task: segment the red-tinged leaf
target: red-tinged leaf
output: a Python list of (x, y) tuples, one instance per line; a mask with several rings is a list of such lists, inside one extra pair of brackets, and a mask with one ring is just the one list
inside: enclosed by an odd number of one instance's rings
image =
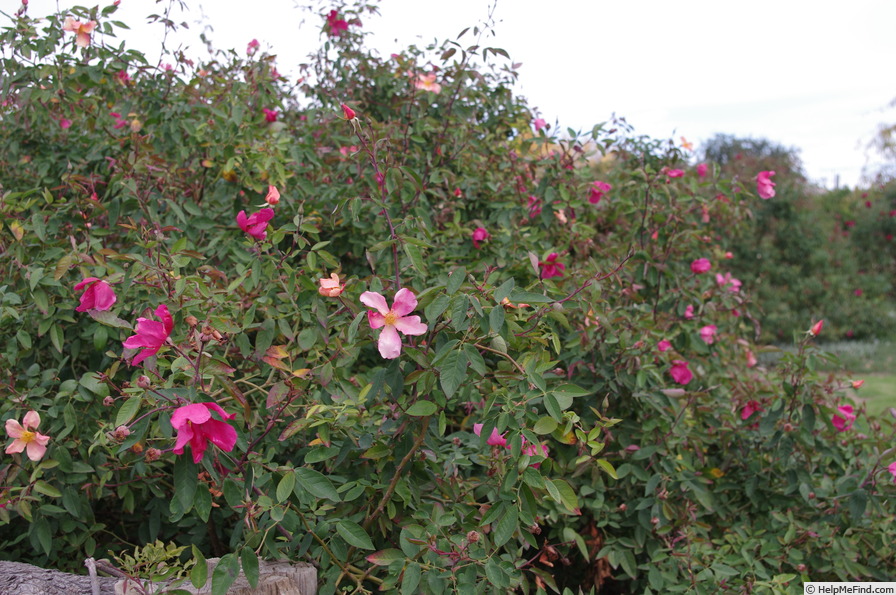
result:
[(389, 566), (393, 561), (404, 559), (405, 555), (401, 550), (393, 548), (381, 550), (367, 556), (366, 560), (372, 564), (379, 566)]
[(269, 410), (274, 407), (282, 401), (289, 393), (289, 389), (286, 384), (282, 382), (278, 382), (271, 387), (268, 393), (266, 402), (266, 406)]
[(291, 372), (291, 369), (289, 365), (279, 360), (268, 356), (266, 356), (261, 359), (266, 363), (267, 363), (271, 366), (286, 372)]
[[(271, 358), (278, 359), (283, 359), (287, 357), (288, 353), (284, 346), (273, 345), (266, 350), (266, 355)], [(264, 359), (267, 361), (267, 358)]]

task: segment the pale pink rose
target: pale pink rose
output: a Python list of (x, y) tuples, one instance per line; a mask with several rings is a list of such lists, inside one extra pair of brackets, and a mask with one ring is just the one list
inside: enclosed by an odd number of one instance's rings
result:
[(856, 390), (860, 389), (864, 384), (866, 382), (863, 380), (856, 380), (851, 383), (852, 388)]
[(10, 455), (25, 451), (29, 459), (33, 461), (38, 461), (45, 455), (50, 437), (36, 432), (41, 420), (38, 413), (32, 410), (25, 414), (22, 425), (15, 419), (6, 419), (5, 426), (7, 434), (14, 439), (12, 443), (6, 447), (5, 452)]
[(91, 35), (97, 25), (96, 21), (91, 20), (83, 23), (71, 17), (66, 17), (63, 26), (63, 30), (67, 32), (72, 32), (76, 33), (76, 46), (87, 48), (90, 45)]
[(535, 129), (536, 133), (542, 129), (546, 126), (546, 122), (543, 118), (538, 118), (533, 121), (533, 125)]
[(278, 189), (273, 185), (269, 185), (267, 194), (265, 198), (265, 201), (268, 205), (273, 206), (279, 203), (280, 199), (280, 193)]
[(417, 75), (414, 83), (415, 89), (425, 90), (437, 94), (441, 92), (441, 85), (436, 80), (436, 75), (434, 72), (423, 75)]
[(713, 344), (715, 339), (715, 334), (717, 330), (716, 325), (707, 325), (698, 330), (702, 340), (707, 344)]
[(376, 292), (367, 291), (361, 294), (359, 301), (377, 311), (368, 311), (368, 321), (371, 328), (376, 329), (382, 328), (378, 341), (378, 349), (382, 357), (389, 359), (397, 358), (401, 354), (402, 343), (399, 333), (412, 336), (418, 336), (424, 334), (427, 330), (427, 325), (422, 323), (419, 316), (407, 316), (417, 307), (417, 300), (413, 292), (406, 288), (401, 288), (395, 295), (393, 305), (390, 309), (383, 295)]
[(338, 297), (344, 291), (344, 284), (340, 284), (338, 273), (331, 273), (330, 279), (324, 278), (319, 279), (319, 294), (325, 297)]
[(770, 178), (775, 175), (775, 171), (761, 171), (756, 178), (758, 195), (763, 199), (769, 199), (775, 196), (775, 182), (772, 182)]
[(751, 368), (756, 366), (758, 362), (752, 351), (748, 349), (746, 352), (747, 368)]
[(688, 305), (685, 310), (684, 314), (684, 318), (688, 320), (692, 319), (695, 317), (694, 310), (694, 306), (692, 305)]

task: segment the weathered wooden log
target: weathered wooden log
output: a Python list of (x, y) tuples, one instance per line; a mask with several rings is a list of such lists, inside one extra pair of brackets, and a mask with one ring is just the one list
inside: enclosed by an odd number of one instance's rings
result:
[[(0, 561), (0, 595), (119, 595), (139, 593), (132, 588), (128, 590), (123, 579), (111, 577), (77, 575), (38, 567), (24, 563)], [(317, 590), (317, 570), (310, 564), (279, 561), (271, 562), (259, 561), (259, 580), (257, 588), (252, 589), (242, 572), (228, 591), (228, 595), (315, 595)], [(189, 582), (175, 587), (197, 595), (211, 594), (211, 580), (206, 586), (196, 591)], [(209, 577), (219, 559), (208, 559)], [(152, 587), (159, 592), (164, 591), (165, 584), (157, 584)]]

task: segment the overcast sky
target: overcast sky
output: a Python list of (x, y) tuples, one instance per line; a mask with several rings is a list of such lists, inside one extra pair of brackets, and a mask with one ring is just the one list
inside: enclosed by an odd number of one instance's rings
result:
[[(877, 157), (865, 149), (881, 122), (896, 122), (896, 109), (887, 107), (896, 96), (893, 63), (896, 58), (896, 2), (889, 0), (752, 0), (748, 2), (709, 0), (498, 0), (494, 10), (495, 36), (482, 43), (507, 50), (514, 62), (521, 62), (519, 89), (549, 122), (584, 130), (617, 114), (625, 117), (638, 133), (664, 138), (683, 136), (697, 145), (719, 132), (748, 137), (764, 137), (799, 150), (810, 178), (831, 187), (838, 173), (841, 185), (857, 185), (863, 166)], [(289, 74), (319, 42), (320, 22), (315, 19), (298, 28), (309, 13), (295, 9), (296, 0), (189, 0), (190, 13), (175, 12), (176, 20), (190, 23), (190, 33), (173, 41), (191, 46), (187, 54), (202, 58), (206, 52), (197, 38), (204, 15), (216, 48), (245, 50), (246, 43), (256, 37), (267, 51), (278, 54), (278, 69)], [(454, 39), (462, 29), (485, 21), (494, 0), (381, 0), (379, 17), (364, 18), (364, 29), (373, 33), (368, 43), (384, 56), (414, 43), (422, 46), (437, 39)], [(133, 29), (126, 41), (150, 54), (160, 41), (160, 27), (143, 26), (147, 14), (164, 10), (169, 1), (122, 0), (120, 14)], [(30, 0), (30, 15), (39, 16), (71, 3), (62, 0)]]

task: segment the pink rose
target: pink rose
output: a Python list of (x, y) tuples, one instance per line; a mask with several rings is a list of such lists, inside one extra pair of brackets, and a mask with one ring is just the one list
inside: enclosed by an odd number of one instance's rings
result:
[(677, 169), (667, 169), (666, 171), (666, 175), (670, 178), (678, 178), (683, 177), (685, 172), (683, 170)]
[(659, 341), (657, 345), (657, 347), (660, 352), (664, 352), (670, 349), (671, 348), (671, 344), (668, 340), (662, 339), (664, 340)]
[[(493, 428), (491, 433), (486, 442), (489, 445), (496, 446), (507, 447), (507, 441), (504, 434), (498, 433), (497, 428)], [(474, 423), (474, 434), (480, 437), (483, 426), (481, 423)]]
[(701, 338), (705, 343), (709, 345), (714, 343), (715, 335), (717, 329), (716, 325), (708, 325), (701, 328), (699, 332)]
[(264, 112), (265, 120), (270, 123), (277, 121), (278, 112), (277, 110), (273, 110), (266, 108), (262, 108), (263, 114)]
[(397, 358), (400, 354), (402, 345), (399, 333), (412, 336), (418, 336), (424, 334), (427, 330), (427, 325), (422, 323), (419, 316), (407, 316), (417, 307), (417, 300), (413, 292), (406, 288), (401, 288), (395, 295), (393, 305), (390, 309), (383, 295), (375, 292), (367, 291), (360, 295), (360, 301), (369, 307), (373, 308), (377, 311), (368, 311), (368, 321), (371, 328), (376, 329), (382, 328), (378, 341), (378, 349), (382, 357), (389, 359)]
[(702, 178), (706, 176), (707, 175), (708, 167), (706, 163), (701, 163), (696, 166), (696, 170), (699, 177)]
[(775, 171), (761, 171), (756, 178), (758, 195), (763, 199), (769, 199), (775, 196), (775, 182), (772, 182), (770, 178), (775, 175)]
[[(234, 419), (236, 414), (228, 414), (216, 403), (208, 402), (185, 405), (176, 409), (171, 418), (171, 425), (177, 432), (176, 442), (172, 452), (176, 454), (183, 454), (184, 448), (188, 443), (191, 447), (194, 463), (198, 463), (202, 460), (207, 447), (207, 442), (210, 441), (226, 452), (232, 451), (236, 443), (237, 433), (234, 428), (223, 420)], [(212, 412), (218, 413), (222, 420), (212, 418)]]
[(85, 48), (90, 45), (91, 35), (97, 25), (96, 21), (91, 20), (83, 23), (71, 17), (66, 17), (63, 26), (63, 30), (67, 32), (72, 32), (76, 33), (76, 45)]
[(612, 185), (601, 181), (594, 181), (590, 190), (589, 202), (592, 204), (598, 204), (603, 197), (612, 189)]
[(39, 414), (32, 410), (25, 414), (22, 425), (15, 419), (6, 419), (5, 426), (7, 434), (15, 440), (5, 448), (5, 453), (14, 454), (26, 451), (28, 458), (33, 461), (38, 461), (45, 455), (50, 437), (36, 432), (41, 420)]
[(546, 122), (543, 118), (538, 118), (533, 121), (533, 125), (535, 129), (536, 133), (542, 129), (546, 126)]
[(688, 305), (685, 310), (684, 314), (684, 318), (688, 320), (692, 319), (695, 317), (694, 310), (694, 306), (692, 305)]
[(840, 433), (851, 429), (856, 419), (856, 415), (851, 405), (842, 405), (837, 408), (838, 414), (834, 414), (832, 417), (832, 424), (837, 428)]
[(245, 233), (258, 240), (264, 240), (266, 237), (266, 228), (269, 221), (273, 219), (274, 215), (274, 210), (270, 208), (264, 208), (259, 211), (247, 217), (245, 211), (240, 211), (237, 216), (237, 222), (239, 226)]
[(539, 262), (539, 267), (542, 268), (541, 278), (543, 279), (555, 277), (562, 277), (565, 269), (565, 265), (561, 263), (557, 262), (558, 254), (556, 253), (552, 253), (547, 257), (546, 261)]
[(700, 258), (695, 260), (691, 263), (690, 267), (693, 273), (698, 274), (706, 273), (711, 270), (711, 262), (706, 258)]
[(480, 248), (480, 243), (490, 238), (490, 235), (486, 229), (482, 227), (477, 227), (474, 231), (472, 235), (472, 240), (475, 248), (478, 249)]
[(127, 349), (136, 349), (143, 348), (135, 357), (131, 356), (129, 362), (133, 367), (139, 364), (145, 359), (156, 354), (167, 341), (173, 328), (173, 320), (165, 304), (160, 304), (155, 311), (155, 316), (161, 320), (157, 321), (141, 317), (137, 319), (136, 333), (123, 342), (123, 347)]
[(80, 304), (75, 310), (79, 312), (84, 312), (91, 310), (105, 311), (110, 309), (115, 304), (117, 298), (114, 292), (107, 282), (98, 278), (88, 277), (75, 285), (74, 291), (83, 291), (80, 300)]
[(675, 382), (682, 385), (686, 385), (692, 380), (693, 375), (688, 366), (688, 362), (683, 360), (674, 360), (669, 372)]
[(744, 406), (741, 411), (741, 419), (746, 420), (752, 416), (755, 413), (763, 410), (759, 402), (754, 400), (749, 400)]

